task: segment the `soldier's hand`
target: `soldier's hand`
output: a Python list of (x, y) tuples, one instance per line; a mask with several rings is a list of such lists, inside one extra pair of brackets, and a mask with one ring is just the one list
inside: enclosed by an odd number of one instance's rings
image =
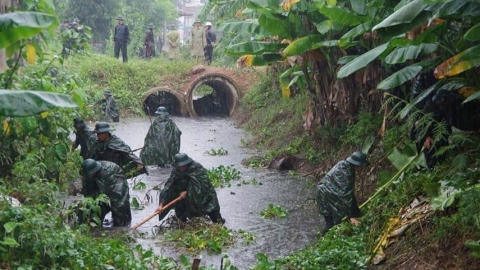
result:
[(156, 212), (161, 212), (163, 209), (163, 204), (161, 204), (157, 207)]
[(180, 193), (179, 196), (181, 199), (185, 199), (187, 195), (187, 191), (184, 191)]
[(351, 219), (350, 217), (350, 222), (354, 225), (358, 225), (362, 223), (357, 219), (353, 217)]
[(427, 137), (424, 143), (424, 147), (427, 149), (430, 149), (433, 144), (433, 140), (432, 137)]

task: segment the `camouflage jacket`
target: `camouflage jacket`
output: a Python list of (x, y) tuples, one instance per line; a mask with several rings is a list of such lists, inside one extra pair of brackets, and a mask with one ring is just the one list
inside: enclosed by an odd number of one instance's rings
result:
[(105, 120), (109, 121), (108, 120), (119, 116), (119, 109), (117, 104), (115, 100), (111, 95), (110, 97), (106, 98), (105, 107), (105, 111), (104, 109), (105, 115)]
[(216, 192), (208, 177), (206, 169), (200, 164), (194, 161), (189, 167), (186, 172), (179, 172), (174, 168), (160, 195), (160, 203), (165, 204), (179, 196), (180, 192), (187, 191), (187, 195), (185, 200), (187, 217), (194, 217), (201, 216), (214, 211), (219, 211), (220, 208)]
[(85, 197), (89, 197), (96, 198), (100, 194), (105, 194), (109, 198), (112, 209), (116, 209), (122, 207), (125, 203), (129, 201), (129, 189), (126, 177), (121, 168), (116, 164), (112, 162), (106, 161), (99, 161), (102, 167), (99, 176), (92, 179), (88, 179), (84, 177), (82, 181), (82, 192)]
[(129, 146), (125, 144), (125, 142), (115, 135), (110, 134), (110, 139), (106, 142), (101, 142), (97, 140), (94, 144), (89, 152), (89, 158), (96, 160), (104, 160), (112, 162), (120, 166), (129, 177), (140, 174), (138, 171), (137, 165), (142, 163), (140, 159), (134, 154)]
[(180, 149), (180, 138), (182, 133), (172, 119), (168, 118), (157, 117), (152, 123), (144, 141), (144, 145), (140, 155), (143, 164), (147, 165), (172, 164), (174, 155), (178, 153)]
[(320, 182), (317, 187), (317, 205), (319, 213), (325, 216), (332, 216), (336, 225), (347, 215), (350, 217), (352, 216), (352, 206), (357, 204), (356, 203), (354, 192), (355, 172), (351, 164), (344, 160), (337, 163)]
[(75, 149), (79, 146), (81, 147), (80, 154), (84, 159), (88, 158), (89, 151), (92, 147), (95, 142), (96, 142), (97, 138), (95, 134), (88, 126), (84, 126), (81, 130), (75, 132), (76, 136), (74, 143), (74, 149)]

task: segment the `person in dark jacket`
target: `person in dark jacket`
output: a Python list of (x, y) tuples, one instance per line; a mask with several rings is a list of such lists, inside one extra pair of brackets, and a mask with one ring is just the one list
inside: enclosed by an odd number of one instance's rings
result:
[(79, 145), (81, 147), (80, 151), (80, 155), (82, 156), (84, 160), (88, 158), (88, 155), (89, 151), (95, 142), (96, 140), (96, 136), (94, 132), (85, 124), (84, 120), (79, 118), (76, 118), (72, 121), (74, 122), (75, 134), (76, 136), (72, 146), (72, 150), (73, 150), (77, 149)]
[(154, 25), (153, 24), (149, 24), (144, 40), (145, 53), (145, 57), (148, 59), (150, 59), (155, 56), (155, 42), (154, 38), (153, 29)]
[(114, 56), (117, 60), (118, 59), (120, 51), (121, 51), (123, 60), (123, 62), (127, 62), (128, 61), (127, 50), (127, 46), (130, 42), (130, 35), (128, 26), (124, 24), (124, 20), (123, 16), (118, 16), (117, 19), (118, 24), (115, 28), (113, 42), (114, 40)]
[(320, 234), (324, 235), (335, 225), (339, 224), (345, 216), (348, 216), (351, 223), (357, 225), (361, 223), (357, 218), (361, 216), (361, 212), (357, 204), (357, 201), (354, 193), (355, 183), (355, 172), (358, 168), (363, 167), (368, 164), (365, 153), (360, 152), (354, 152), (350, 157), (337, 163), (320, 182), (317, 187), (317, 207), (320, 214), (324, 216), (326, 225)]
[(216, 36), (214, 32), (212, 31), (211, 26), (212, 28), (212, 24), (211, 22), (207, 22), (205, 25), (206, 29), (206, 37), (205, 56), (205, 61), (209, 66), (213, 59), (213, 47), (216, 41)]
[[(82, 194), (86, 197), (90, 197), (95, 199), (101, 194), (105, 194), (110, 200), (110, 205), (103, 203), (100, 205), (101, 209), (100, 219), (102, 222), (108, 212), (112, 212), (113, 226), (129, 226), (132, 218), (131, 213), (131, 209), (129, 199), (129, 188), (125, 174), (117, 164), (107, 161), (96, 161), (92, 159), (87, 159), (82, 164), (83, 177), (82, 182)], [(103, 224), (97, 224), (100, 226)]]
[[(174, 165), (175, 167), (172, 171), (170, 176), (160, 194), (160, 203), (156, 211), (163, 211), (159, 216), (159, 220), (164, 219), (171, 209), (175, 209), (176, 216), (180, 221), (184, 222), (193, 217), (201, 217), (207, 214), (213, 222), (223, 224), (225, 222), (220, 213), (220, 207), (215, 189), (208, 177), (206, 169), (199, 163), (194, 161), (185, 153), (178, 153), (174, 158), (175, 162)], [(172, 206), (164, 210), (164, 206), (178, 197), (183, 198)]]
[(146, 172), (145, 167), (139, 158), (135, 155), (127, 144), (117, 136), (110, 133), (111, 129), (109, 124), (105, 122), (98, 122), (95, 126), (94, 132), (97, 134), (97, 139), (89, 153), (88, 157), (95, 160), (105, 160), (113, 162), (120, 166), (127, 176), (130, 178)]

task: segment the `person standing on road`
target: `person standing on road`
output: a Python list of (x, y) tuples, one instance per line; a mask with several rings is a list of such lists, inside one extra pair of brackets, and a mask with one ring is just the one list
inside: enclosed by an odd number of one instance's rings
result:
[[(95, 200), (100, 194), (104, 194), (110, 199), (110, 204), (103, 203), (99, 204), (101, 208), (100, 221), (103, 221), (108, 212), (112, 212), (113, 226), (119, 226), (124, 227), (130, 225), (132, 219), (130, 203), (129, 189), (126, 176), (120, 167), (115, 163), (107, 161), (96, 161), (92, 159), (86, 159), (82, 164), (83, 177), (82, 182), (82, 194), (86, 197), (91, 197)], [(103, 224), (97, 224), (100, 226)]]
[(201, 26), (201, 21), (197, 19), (194, 21), (194, 25), (191, 30), (190, 39), (190, 45), (192, 56), (198, 61), (202, 58), (204, 58), (204, 51), (206, 44), (206, 36), (205, 31)]
[(145, 54), (145, 58), (150, 59), (155, 56), (155, 44), (153, 30), (154, 25), (150, 23), (146, 32), (146, 35), (144, 39)]
[(164, 167), (173, 163), (174, 157), (180, 150), (180, 138), (182, 133), (174, 122), (169, 116), (168, 110), (164, 107), (158, 107), (155, 114), (160, 116), (155, 119), (150, 127), (145, 139), (143, 148), (140, 154), (140, 157), (144, 165), (157, 165), (160, 167)]
[(324, 216), (326, 225), (320, 234), (324, 235), (335, 225), (339, 224), (345, 216), (348, 216), (352, 224), (357, 225), (361, 223), (357, 218), (361, 216), (361, 212), (358, 207), (356, 198), (354, 193), (355, 181), (355, 172), (361, 167), (367, 166), (368, 162), (364, 153), (360, 152), (354, 152), (350, 157), (337, 163), (320, 182), (317, 187), (317, 207), (320, 214)]
[(119, 165), (129, 178), (142, 174), (147, 172), (140, 159), (135, 155), (127, 144), (117, 136), (110, 133), (111, 129), (109, 124), (105, 122), (98, 122), (95, 126), (94, 132), (97, 134), (97, 139), (89, 153), (88, 157), (95, 160), (107, 160)]
[(180, 36), (178, 30), (177, 30), (175, 25), (171, 25), (170, 27), (170, 31), (167, 33), (166, 37), (168, 45), (168, 56), (170, 60), (178, 59), (180, 56)]
[(211, 30), (212, 24), (211, 22), (207, 22), (205, 25), (206, 29), (206, 39), (205, 56), (205, 60), (208, 65), (210, 65), (213, 59), (213, 45), (214, 47), (216, 41), (216, 37), (215, 33)]
[(118, 60), (120, 51), (121, 51), (123, 60), (123, 62), (127, 62), (128, 61), (127, 50), (127, 46), (130, 42), (130, 35), (128, 26), (124, 24), (124, 20), (123, 16), (119, 16), (116, 18), (118, 23), (114, 30), (114, 39), (113, 37), (114, 45), (114, 57)]
[[(201, 217), (205, 215), (209, 216), (212, 222), (224, 224), (225, 222), (220, 213), (220, 207), (215, 189), (208, 177), (206, 169), (199, 163), (194, 161), (185, 153), (177, 153), (174, 158), (174, 164), (175, 168), (171, 172), (170, 176), (160, 194), (160, 203), (156, 211), (163, 211), (159, 216), (160, 221), (165, 218), (171, 209), (175, 209), (176, 216), (180, 221), (184, 222), (193, 217)], [(163, 209), (165, 205), (180, 196), (182, 199), (169, 208)]]

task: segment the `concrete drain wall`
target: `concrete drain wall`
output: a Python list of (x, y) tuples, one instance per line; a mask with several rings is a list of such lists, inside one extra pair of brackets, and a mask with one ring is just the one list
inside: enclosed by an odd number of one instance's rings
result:
[[(146, 114), (152, 115), (159, 106), (163, 106), (167, 108), (171, 115), (182, 116), (200, 117), (209, 116), (231, 116), (235, 110), (238, 103), (238, 95), (237, 91), (238, 87), (234, 80), (223, 74), (217, 73), (207, 73), (197, 78), (186, 87), (187, 91), (183, 93), (162, 87), (155, 87), (146, 92), (144, 100), (144, 110)], [(213, 89), (213, 93), (204, 96), (195, 100), (194, 96), (196, 89), (202, 85), (207, 85)]]

